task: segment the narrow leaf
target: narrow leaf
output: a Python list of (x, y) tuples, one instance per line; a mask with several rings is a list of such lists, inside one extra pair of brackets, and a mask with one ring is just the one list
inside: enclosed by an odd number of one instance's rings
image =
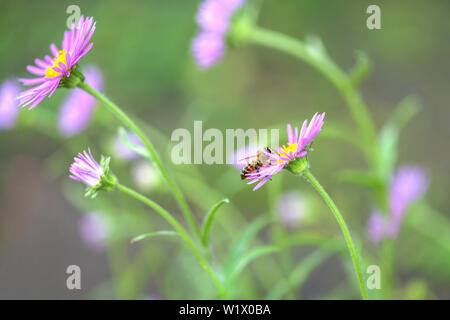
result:
[(202, 229), (202, 242), (206, 247), (208, 240), (208, 238), (214, 218), (216, 213), (221, 206), (226, 203), (229, 203), (229, 199), (226, 198), (216, 203), (210, 210), (206, 216), (205, 219)]
[(166, 231), (162, 230), (162, 231), (153, 232), (142, 234), (133, 238), (130, 242), (131, 243), (135, 243), (152, 237), (159, 236), (173, 236), (178, 235), (178, 233), (174, 231)]
[(357, 62), (352, 71), (350, 72), (349, 77), (351, 81), (354, 86), (358, 86), (368, 75), (370, 71), (370, 62), (368, 57), (367, 54), (362, 51), (356, 51)]
[(259, 257), (279, 251), (279, 247), (268, 245), (270, 246), (263, 246), (253, 249), (239, 259), (232, 269), (229, 269), (227, 274), (225, 275), (227, 279), (227, 281), (232, 281), (234, 277), (235, 277), (251, 262)]
[(406, 124), (420, 109), (420, 104), (418, 100), (412, 96), (408, 96), (401, 101), (395, 109), (393, 113), (381, 131), (379, 138), (379, 147), (380, 149), (378, 153), (377, 164), (377, 172), (380, 177), (387, 180), (391, 177), (397, 158), (397, 149), (399, 137), (401, 130)]
[(247, 248), (258, 232), (267, 225), (271, 221), (265, 216), (261, 216), (248, 225), (248, 226), (241, 235), (238, 239), (233, 245), (228, 256), (227, 261), (225, 265), (225, 273), (229, 274), (231, 270), (233, 270), (240, 259), (243, 253)]
[(267, 297), (267, 299), (272, 300), (277, 300), (282, 299), (285, 294), (294, 288), (300, 288), (304, 282), (308, 279), (308, 277), (312, 272), (315, 269), (328, 258), (335, 253), (336, 249), (330, 250), (320, 248), (314, 252), (310, 254), (299, 263), (294, 269), (287, 279), (278, 283), (270, 292)]

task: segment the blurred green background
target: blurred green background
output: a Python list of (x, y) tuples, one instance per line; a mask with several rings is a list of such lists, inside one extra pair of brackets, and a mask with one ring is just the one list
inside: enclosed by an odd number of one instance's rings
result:
[[(173, 175), (184, 191), (199, 221), (213, 204), (227, 196), (231, 202), (219, 214), (213, 230), (213, 243), (218, 265), (250, 222), (268, 211), (275, 211), (280, 191), (298, 190), (310, 201), (311, 220), (294, 230), (284, 230), (280, 222), (261, 231), (258, 241), (269, 244), (279, 232), (290, 236), (314, 232), (341, 237), (336, 222), (309, 185), (287, 174), (279, 175), (266, 187), (256, 192), (241, 182), (237, 170), (225, 165), (173, 166), (170, 162), (170, 135), (175, 128), (193, 129), (193, 120), (203, 120), (203, 128), (264, 128), (275, 125), (282, 133), (286, 122), (299, 123), (317, 111), (327, 113), (326, 121), (354, 128), (354, 124), (342, 98), (328, 81), (310, 66), (282, 53), (250, 45), (228, 51), (220, 64), (207, 71), (198, 70), (190, 54), (190, 44), (197, 31), (194, 19), (199, 1), (16, 1), (2, 0), (0, 6), (0, 79), (28, 76), (25, 66), (48, 53), (50, 43), (61, 41), (67, 17), (67, 5), (78, 4), (83, 15), (93, 16), (97, 22), (93, 49), (79, 64), (96, 64), (103, 72), (106, 94), (136, 119), (151, 126), (147, 131)], [(0, 298), (164, 298), (216, 298), (214, 288), (192, 255), (179, 241), (162, 237), (134, 244), (128, 241), (141, 233), (170, 228), (157, 215), (122, 195), (103, 193), (96, 200), (83, 199), (83, 186), (68, 179), (68, 169), (76, 153), (90, 146), (95, 156), (112, 154), (111, 167), (124, 183), (133, 184), (132, 171), (137, 160), (128, 163), (114, 158), (111, 142), (117, 135), (118, 122), (101, 105), (96, 111), (94, 120), (86, 131), (69, 139), (62, 138), (56, 129), (59, 107), (69, 91), (61, 89), (30, 112), (21, 108), (18, 124), (12, 131), (0, 131)], [(289, 0), (285, 1), (266, 0), (261, 7), (259, 25), (302, 39), (309, 34), (319, 35), (333, 60), (345, 70), (350, 70), (356, 62), (355, 50), (363, 50), (370, 58), (371, 72), (360, 90), (378, 127), (382, 126), (396, 105), (407, 96), (414, 95), (421, 103), (422, 109), (404, 129), (400, 138), (399, 163), (419, 164), (429, 170), (432, 182), (426, 196), (427, 208), (433, 208), (424, 225), (406, 222), (397, 241), (396, 272), (396, 298), (450, 298), (450, 244), (446, 242), (450, 223), (449, 174), (449, 59), (450, 3), (445, 1), (377, 1), (382, 13), (382, 30), (368, 30), (366, 25), (368, 1)], [(340, 169), (366, 167), (361, 154), (349, 144), (319, 136), (310, 159), (312, 168), (341, 209), (355, 238), (361, 241), (370, 256), (377, 257), (378, 248), (367, 240), (366, 225), (373, 203), (370, 193), (359, 187), (342, 183), (335, 176)], [(295, 266), (313, 251), (314, 245), (290, 248), (288, 254), (260, 257), (239, 276), (235, 298), (266, 298), (289, 269), (277, 269), (278, 263)], [(358, 292), (347, 279), (352, 277), (345, 253), (328, 256), (305, 280), (300, 290), (292, 290), (282, 298), (358, 298)], [(100, 210), (114, 226), (105, 249), (94, 251), (84, 244), (78, 231), (81, 214)], [(142, 191), (180, 217), (180, 212), (164, 186)], [(80, 265), (82, 272), (82, 290), (67, 290), (65, 269), (72, 264)], [(201, 190), (199, 185), (204, 179), (212, 187)]]

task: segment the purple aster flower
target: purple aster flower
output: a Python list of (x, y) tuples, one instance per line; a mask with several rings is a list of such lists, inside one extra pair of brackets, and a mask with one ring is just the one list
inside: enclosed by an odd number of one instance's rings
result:
[(87, 187), (85, 196), (95, 198), (100, 190), (104, 190), (108, 191), (113, 189), (117, 184), (117, 178), (110, 172), (109, 167), (110, 158), (101, 157), (100, 165), (93, 157), (89, 148), (87, 152), (83, 150), (83, 154), (79, 153), (77, 157), (74, 158), (74, 162), (70, 168), (70, 177), (71, 179), (83, 182)]
[(307, 210), (307, 206), (305, 197), (297, 191), (291, 191), (283, 194), (279, 200), (278, 206), (279, 218), (287, 228), (294, 228), (298, 227)]
[(429, 178), (422, 168), (415, 166), (405, 166), (398, 167), (398, 169), (394, 176), (390, 186), (389, 203), (389, 209), (391, 217), (391, 220), (386, 231), (387, 235), (394, 238), (397, 236), (405, 214), (412, 203), (424, 195), (429, 185)]
[[(113, 150), (114, 148), (115, 155), (124, 160), (131, 160), (135, 159), (139, 157), (139, 154), (132, 150), (126, 144), (120, 134), (119, 134), (114, 141)], [(139, 147), (143, 147), (144, 145), (141, 139), (133, 132), (127, 132), (127, 137), (130, 143), (134, 145)]]
[(92, 212), (84, 215), (81, 219), (79, 225), (79, 230), (82, 240), (93, 250), (100, 250), (104, 248), (109, 232), (109, 228), (107, 223), (102, 215), (96, 212)]
[(74, 162), (70, 168), (70, 178), (74, 180), (80, 181), (90, 187), (95, 187), (100, 183), (101, 179), (104, 174), (104, 169), (94, 158), (89, 148), (87, 152), (83, 150), (83, 154), (79, 153), (77, 157), (74, 158)]
[(208, 32), (202, 32), (196, 36), (192, 44), (191, 50), (194, 57), (198, 66), (204, 69), (206, 69), (214, 65), (220, 60), (224, 53), (225, 48), (225, 44), (221, 35), (216, 33)]
[(21, 93), (19, 97), (19, 103), (22, 107), (30, 105), (28, 109), (32, 109), (46, 97), (51, 97), (62, 81), (66, 79), (71, 75), (72, 69), (83, 56), (89, 52), (94, 44), (89, 42), (95, 30), (95, 23), (92, 17), (85, 18), (81, 15), (78, 25), (73, 24), (71, 31), (65, 31), (63, 40), (61, 50), (54, 44), (49, 45), (53, 57), (46, 55), (43, 60), (39, 59), (35, 59), (35, 66), (31, 65), (27, 66), (27, 70), (31, 73), (38, 76), (37, 78), (19, 79), (23, 84), (28, 86), (32, 85), (35, 86)]
[[(90, 121), (97, 102), (97, 100), (89, 94), (78, 88), (74, 88), (73, 90), (66, 99), (60, 110), (59, 121), (59, 130), (64, 137), (70, 137), (84, 130), (88, 125)], [(99, 91), (103, 91), (103, 80), (101, 72), (96, 66), (89, 66), (84, 69), (84, 75), (87, 82), (95, 89)]]
[(195, 37), (191, 47), (192, 53), (198, 66), (205, 69), (211, 67), (219, 61), (223, 55), (225, 50), (225, 38), (228, 32), (230, 21), (235, 11), (245, 3), (245, 0), (206, 0), (200, 4), (196, 20), (197, 23), (200, 28), (200, 33)]
[(414, 200), (423, 196), (427, 189), (429, 184), (429, 180), (426, 174), (422, 168), (415, 166), (405, 166), (400, 167), (395, 174), (391, 184), (389, 197), (390, 201), (390, 211), (393, 217), (397, 219), (401, 219), (407, 209)]
[(20, 86), (16, 81), (10, 80), (5, 80), (0, 88), (0, 129), (11, 129), (15, 124), (16, 119), (18, 114), (18, 108), (17, 97), (20, 91)]
[(198, 25), (202, 30), (217, 33), (222, 35), (226, 33), (228, 29), (229, 21), (231, 12), (231, 8), (228, 3), (228, 1), (220, 0), (206, 0), (200, 4), (196, 18), (196, 21)]
[(389, 210), (388, 215), (384, 216), (378, 212), (372, 214), (368, 224), (368, 232), (369, 236), (374, 242), (379, 243), (384, 237), (396, 238), (400, 230), (405, 214), (412, 203), (424, 195), (429, 185), (429, 178), (422, 168), (415, 166), (400, 166), (393, 178), (390, 186), (389, 199)]
[(324, 122), (325, 112), (320, 115), (316, 113), (311, 120), (309, 124), (307, 120), (304, 121), (299, 134), (297, 126), (294, 131), (289, 123), (287, 126), (288, 144), (278, 148), (278, 153), (265, 153), (271, 160), (271, 164), (261, 168), (259, 171), (248, 174), (246, 178), (252, 180), (247, 184), (252, 184), (256, 182), (259, 182), (253, 190), (257, 190), (269, 180), (274, 175), (280, 172), (290, 162), (303, 157), (307, 155), (308, 151), (306, 150), (307, 145), (312, 142), (316, 135), (320, 132)]
[(379, 212), (377, 211), (373, 211), (369, 219), (368, 226), (368, 234), (370, 238), (373, 242), (378, 243), (385, 237), (385, 230), (387, 225), (385, 217)]

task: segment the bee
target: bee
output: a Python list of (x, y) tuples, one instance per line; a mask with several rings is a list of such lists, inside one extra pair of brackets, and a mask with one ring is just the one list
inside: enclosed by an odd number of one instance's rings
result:
[(270, 154), (274, 153), (270, 147), (264, 147), (263, 149), (256, 151), (258, 152), (254, 155), (241, 159), (241, 161), (246, 160), (247, 160), (247, 164), (242, 170), (240, 174), (241, 179), (243, 180), (247, 178), (248, 174), (252, 173), (253, 172), (258, 172), (260, 168), (270, 165), (271, 165), (272, 161), (267, 155), (268, 153)]

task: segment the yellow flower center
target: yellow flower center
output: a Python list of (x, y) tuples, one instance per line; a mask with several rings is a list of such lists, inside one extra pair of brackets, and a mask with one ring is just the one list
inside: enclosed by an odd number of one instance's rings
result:
[(61, 73), (54, 70), (53, 68), (55, 67), (60, 68), (59, 63), (61, 63), (62, 62), (65, 66), (66, 64), (66, 51), (64, 50), (60, 50), (59, 53), (58, 57), (53, 61), (53, 65), (48, 67), (47, 68), (45, 76), (48, 77), (56, 77), (60, 75)]
[[(292, 144), (292, 145), (288, 143), (287, 148), (284, 144), (281, 149), (282, 151), (283, 153), (281, 153), (278, 154), (281, 156), (286, 156), (283, 154), (284, 152), (287, 155), (289, 155), (291, 151), (294, 155), (297, 149), (297, 143)], [(278, 160), (278, 163), (282, 163), (285, 161), (283, 160)]]

